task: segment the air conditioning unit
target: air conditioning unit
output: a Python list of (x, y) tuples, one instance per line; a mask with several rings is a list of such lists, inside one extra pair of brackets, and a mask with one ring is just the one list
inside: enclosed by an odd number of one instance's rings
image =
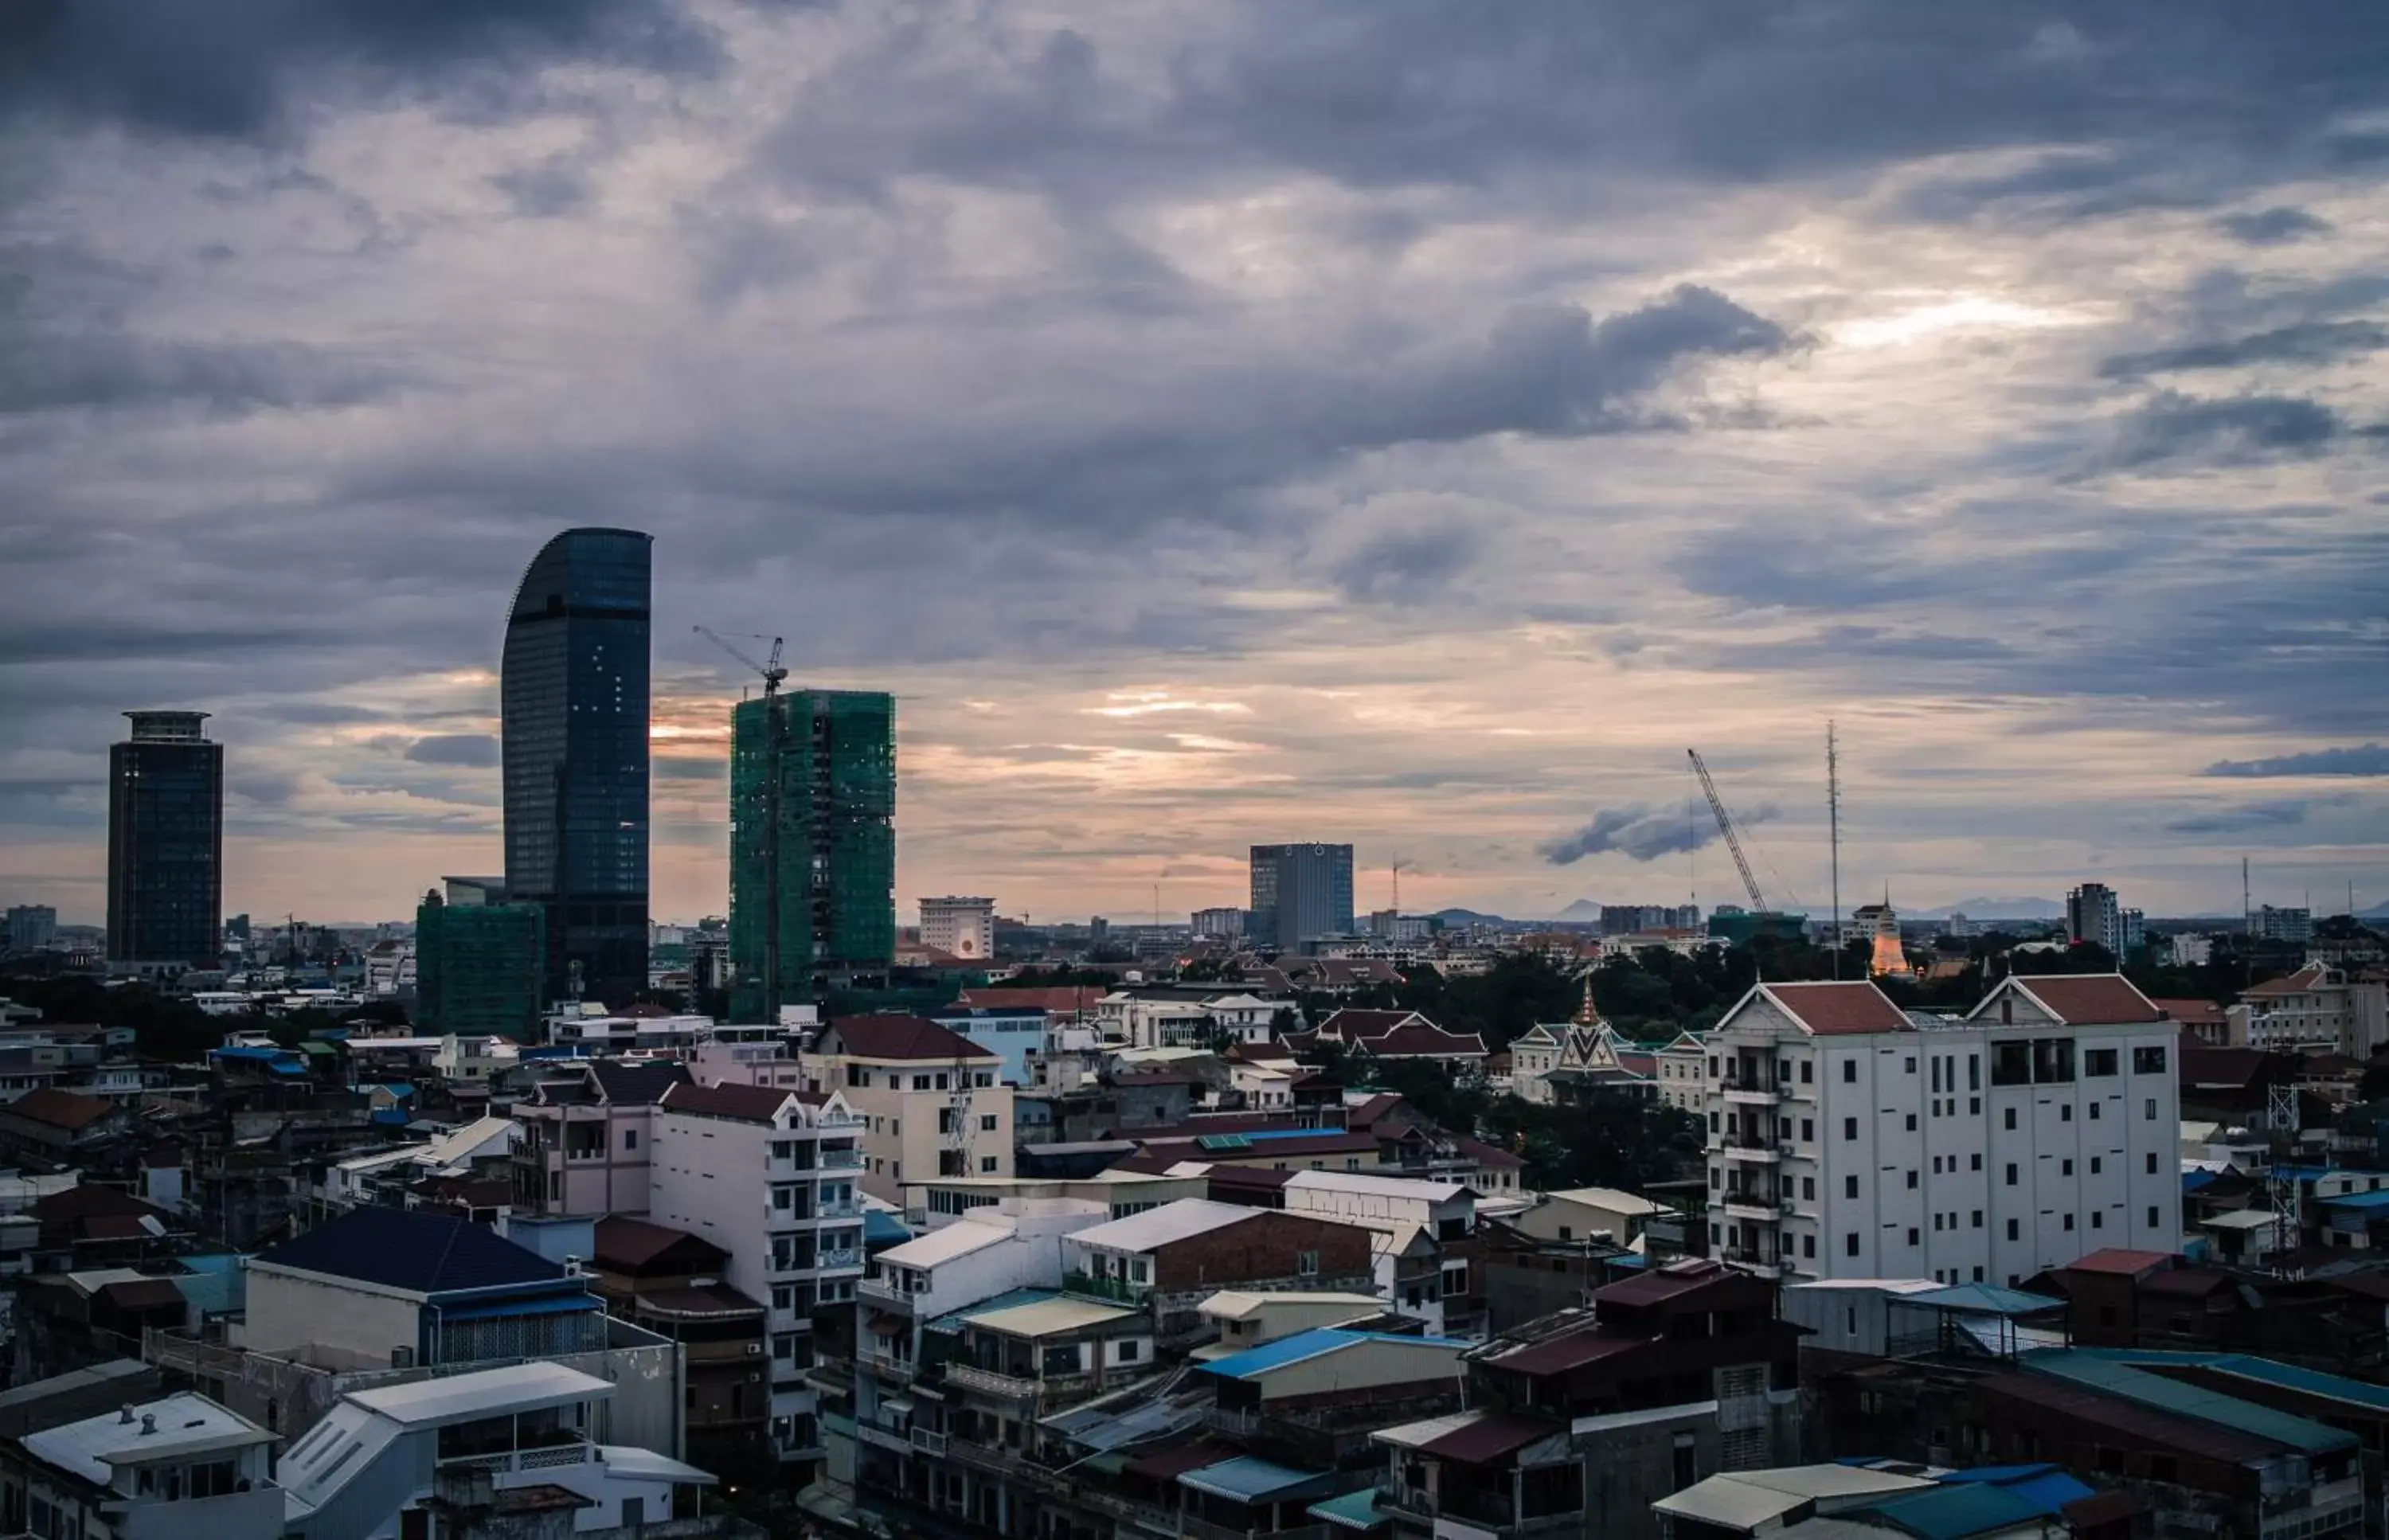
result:
[(746, 1353), (749, 1355), (760, 1355), (762, 1351), (762, 1344), (759, 1343), (750, 1343), (746, 1345)]
[(405, 1369), (415, 1368), (416, 1353), (415, 1348), (408, 1346), (395, 1346), (391, 1351), (390, 1356), (391, 1368), (399, 1369)]
[(760, 1371), (749, 1371), (747, 1376), (747, 1383), (756, 1383), (760, 1381), (761, 1378)]

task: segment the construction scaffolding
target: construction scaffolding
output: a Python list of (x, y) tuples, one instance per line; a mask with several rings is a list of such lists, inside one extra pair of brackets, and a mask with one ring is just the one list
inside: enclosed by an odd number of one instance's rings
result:
[[(886, 694), (796, 689), (771, 699), (743, 701), (734, 709), (731, 770), (731, 957), (735, 1022), (774, 1023), (780, 1005), (817, 1000), (833, 975), (888, 968), (895, 950), (894, 860), (895, 746), (893, 697)], [(766, 966), (773, 910), (777, 921), (776, 969)]]

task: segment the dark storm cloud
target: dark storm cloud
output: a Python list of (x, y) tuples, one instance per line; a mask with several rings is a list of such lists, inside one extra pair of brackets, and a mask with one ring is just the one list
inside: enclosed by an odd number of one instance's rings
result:
[[(1707, 846), (1718, 838), (1719, 831), (1705, 801), (1690, 800), (1675, 806), (1637, 804), (1598, 811), (1592, 821), (1570, 834), (1539, 846), (1539, 854), (1551, 865), (1568, 865), (1591, 856), (1616, 852), (1642, 863)], [(1768, 821), (1781, 815), (1774, 804), (1760, 804), (1736, 815), (1736, 823), (1745, 825)]]
[(2306, 322), (2235, 338), (2114, 356), (2102, 361), (2099, 373), (2106, 378), (2129, 378), (2157, 373), (2234, 368), (2270, 363), (2319, 366), (2389, 348), (2389, 326), (2371, 321)]
[(2219, 227), (2233, 237), (2255, 247), (2284, 244), (2308, 236), (2330, 233), (2335, 226), (2308, 211), (2292, 207), (2282, 206), (2226, 216), (2217, 221)]
[(1348, 597), (1414, 601), (1445, 586), (1476, 558), (1483, 541), (1480, 534), (1451, 523), (1433, 528), (1388, 532), (1371, 539), (1335, 565), (1333, 574), (1336, 586)]
[(488, 768), (497, 766), (500, 758), (498, 739), (489, 734), (448, 734), (417, 738), (406, 747), (403, 757), (408, 760), (427, 765)]
[(2222, 809), (2166, 822), (2163, 826), (2167, 832), (2196, 834), (2233, 834), (2298, 825), (2305, 821), (2309, 806), (2299, 801), (2278, 801), (2247, 805), (2235, 808)]
[(2206, 767), (2202, 773), (2211, 777), (2258, 779), (2311, 776), (2340, 776), (2361, 777), (2389, 776), (2389, 745), (2374, 743), (2355, 746), (2339, 747), (2246, 761), (2219, 761)]
[(713, 37), (672, 0), (231, 0), (160, 6), (141, 0), (12, 0), (0, 7), (0, 113), (45, 110), (59, 118), (179, 134), (230, 138), (259, 136), (279, 129), (296, 106), (316, 100), (336, 74), (370, 87), (394, 91), (438, 77), (472, 76), (479, 89), (502, 91), (529, 66), (566, 58), (675, 72), (709, 69), (718, 59)]
[(186, 403), (221, 416), (264, 410), (349, 405), (383, 396), (395, 383), (389, 370), (289, 344), (202, 344), (109, 334), (12, 328), (6, 309), (0, 309), (0, 415), (76, 409), (126, 409)]
[(2112, 445), (2095, 461), (2102, 468), (2140, 468), (2177, 460), (2235, 464), (2274, 457), (2318, 455), (2351, 435), (2351, 424), (2335, 409), (2305, 398), (2254, 394), (2229, 398), (2199, 398), (2165, 390), (2119, 418)]

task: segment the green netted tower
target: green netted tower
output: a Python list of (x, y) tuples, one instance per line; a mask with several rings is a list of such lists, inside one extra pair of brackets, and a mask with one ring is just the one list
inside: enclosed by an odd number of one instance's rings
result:
[[(798, 689), (735, 707), (731, 770), (730, 941), (734, 1021), (773, 1022), (780, 1004), (810, 1002), (837, 975), (886, 971), (895, 951), (894, 854), (895, 755), (892, 696), (885, 694)], [(765, 986), (773, 853), (770, 837), (771, 766), (776, 735), (778, 755), (778, 998)]]
[(448, 902), (436, 891), (427, 895), (416, 914), (416, 1025), (436, 1033), (499, 1033), (525, 1042), (536, 1042), (543, 1017), (545, 964), (543, 909), (536, 904)]

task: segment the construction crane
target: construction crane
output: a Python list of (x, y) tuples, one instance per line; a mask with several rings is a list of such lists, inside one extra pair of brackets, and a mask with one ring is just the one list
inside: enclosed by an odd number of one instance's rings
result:
[(785, 721), (777, 704), (777, 691), (789, 673), (782, 663), (783, 638), (753, 636), (749, 640), (769, 640), (771, 646), (767, 663), (759, 664), (721, 634), (700, 624), (692, 629), (760, 677), (763, 682), (763, 708), (766, 744), (763, 808), (764, 910), (761, 989), (770, 1025), (778, 1025), (780, 1002), (781, 885), (781, 808)]
[(1696, 750), (1688, 748), (1687, 753), (1723, 837), (1740, 874), (1755, 912), (1765, 912), (1768, 907), (1744, 854), (1732, 822), (1704, 761)]

